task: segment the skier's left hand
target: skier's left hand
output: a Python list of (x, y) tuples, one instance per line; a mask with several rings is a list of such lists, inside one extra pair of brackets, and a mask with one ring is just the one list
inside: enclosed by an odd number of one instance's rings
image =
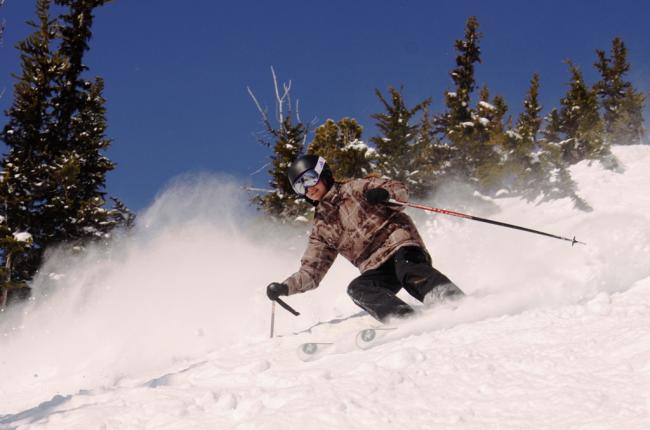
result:
[(369, 204), (375, 205), (381, 203), (385, 203), (389, 200), (390, 196), (389, 192), (383, 188), (373, 188), (366, 191), (364, 195)]
[(281, 296), (288, 296), (288, 285), (281, 283), (273, 282), (267, 286), (267, 295), (270, 300), (275, 301)]

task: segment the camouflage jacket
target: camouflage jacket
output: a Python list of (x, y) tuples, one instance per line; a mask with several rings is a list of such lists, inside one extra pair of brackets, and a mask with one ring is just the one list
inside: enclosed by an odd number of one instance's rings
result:
[(308, 241), (308, 246), (301, 260), (301, 269), (284, 281), (289, 286), (289, 294), (301, 293), (316, 288), (333, 263), (337, 255), (341, 254), (362, 272), (379, 267), (402, 246), (419, 246), (426, 249), (424, 244), (411, 218), (402, 211), (403, 207), (392, 207), (385, 205), (370, 205), (363, 196), (366, 190), (379, 187), (386, 189), (392, 198), (401, 201), (408, 201), (408, 194), (404, 185), (397, 181), (377, 178), (351, 180), (345, 183), (335, 183), (322, 199), (316, 208), (313, 226)]

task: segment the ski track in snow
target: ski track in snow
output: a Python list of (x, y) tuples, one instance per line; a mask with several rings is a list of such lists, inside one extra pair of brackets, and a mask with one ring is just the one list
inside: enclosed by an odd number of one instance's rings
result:
[[(262, 227), (252, 235), (242, 235), (241, 202), (233, 201), (226, 213), (212, 204), (233, 193), (236, 185), (223, 185), (224, 180), (198, 179), (203, 186), (177, 184), (166, 191), (139, 221), (147, 226), (136, 233), (137, 243), (120, 244), (109, 264), (94, 257), (75, 263), (75, 269), (62, 277), (37, 279), (35, 285), (48, 295), (28, 307), (26, 316), (8, 314), (0, 324), (0, 429), (418, 429), (650, 429), (650, 216), (650, 147), (635, 146), (614, 148), (627, 171), (621, 174), (603, 170), (598, 164), (582, 163), (572, 169), (582, 194), (595, 209), (590, 213), (576, 212), (567, 200), (535, 205), (516, 199), (497, 199), (498, 212), (476, 213), (475, 208), (457, 209), (558, 234), (576, 236), (586, 247), (459, 220), (414, 213), (437, 266), (471, 295), (456, 307), (442, 306), (399, 326), (387, 342), (365, 351), (353, 348), (355, 332), (374, 323), (345, 298), (345, 286), (357, 273), (348, 263), (338, 261), (319, 290), (287, 300), (303, 313), (298, 319), (278, 309), (275, 340), (268, 337), (269, 307), (263, 292), (267, 282), (282, 279), (296, 268), (305, 238), (289, 239), (289, 249), (277, 251), (283, 243)], [(302, 342), (337, 341), (331, 353), (314, 362), (300, 362), (295, 351)], [(60, 273), (71, 264), (70, 256), (53, 256), (50, 271)], [(437, 206), (462, 204), (451, 200)]]

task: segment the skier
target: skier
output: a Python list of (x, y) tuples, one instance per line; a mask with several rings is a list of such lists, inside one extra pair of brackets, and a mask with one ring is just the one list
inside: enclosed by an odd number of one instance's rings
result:
[(344, 183), (336, 182), (329, 167), (324, 158), (314, 155), (304, 155), (296, 159), (289, 168), (287, 174), (294, 191), (316, 207), (313, 225), (299, 270), (281, 283), (274, 282), (267, 286), (267, 296), (274, 301), (280, 297), (308, 291), (317, 287), (333, 263), (337, 255), (341, 254), (360, 270), (361, 274), (348, 285), (347, 293), (357, 305), (381, 322), (385, 322), (392, 317), (408, 317), (414, 313), (414, 309), (395, 295), (402, 289), (426, 305), (449, 299), (457, 299), (465, 294), (444, 275), (432, 267), (431, 258), (411, 218), (403, 212), (403, 206), (391, 206), (388, 202), (390, 198), (400, 201), (407, 201), (408, 195), (405, 186), (398, 181), (380, 178), (355, 179)]

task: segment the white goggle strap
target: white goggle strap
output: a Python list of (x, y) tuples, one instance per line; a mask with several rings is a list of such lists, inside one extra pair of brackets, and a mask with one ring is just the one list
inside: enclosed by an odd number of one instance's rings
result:
[(324, 168), (326, 161), (324, 158), (319, 156), (319, 158), (316, 165), (314, 169), (320, 178), (320, 176)]

